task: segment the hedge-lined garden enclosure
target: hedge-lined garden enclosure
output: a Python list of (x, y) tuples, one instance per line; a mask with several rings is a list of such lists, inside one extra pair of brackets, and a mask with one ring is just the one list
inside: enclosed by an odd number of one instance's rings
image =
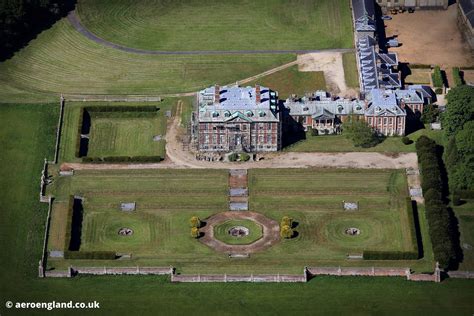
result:
[[(250, 209), (279, 222), (284, 215), (293, 218), (293, 238), (283, 240), (266, 250), (254, 254), (237, 265), (225, 255), (218, 253), (191, 237), (189, 230), (189, 217), (198, 216), (205, 223), (208, 216), (228, 210), (228, 172), (224, 170), (200, 170), (196, 169), (176, 170), (77, 170), (73, 177), (59, 177), (48, 187), (56, 196), (55, 204), (67, 203), (70, 194), (74, 193), (83, 196), (83, 219), (79, 252), (94, 252), (113, 251), (132, 254), (132, 260), (101, 260), (101, 266), (134, 265), (175, 266), (182, 272), (258, 272), (279, 271), (283, 273), (297, 273), (306, 265), (408, 266), (418, 271), (431, 271), (433, 263), (429, 253), (417, 261), (413, 211), (407, 203), (407, 184), (404, 170), (300, 169), (254, 170), (249, 170)], [(48, 260), (51, 267), (61, 268), (69, 264), (78, 265), (93, 264), (87, 259), (73, 259), (69, 253), (66, 259)], [(373, 257), (369, 260), (347, 261), (347, 254), (361, 254), (365, 251), (384, 252), (384, 257)], [(343, 208), (342, 201), (359, 202), (359, 210), (346, 212)], [(120, 203), (136, 202), (136, 210), (129, 212), (121, 211)], [(133, 235), (122, 236), (117, 233), (122, 228), (133, 229)], [(360, 229), (360, 235), (351, 236), (345, 231), (352, 227)], [(426, 228), (423, 215), (420, 223), (422, 236)], [(58, 222), (55, 218), (56, 207), (53, 211), (53, 221)], [(393, 252), (405, 254), (393, 256)]]
[[(66, 102), (63, 128), (60, 147), (60, 160), (71, 162), (104, 162), (133, 162), (158, 162), (165, 157), (165, 140), (167, 121), (166, 112), (170, 110), (173, 115), (178, 99), (170, 98), (160, 102), (137, 103), (133, 102), (87, 102)], [(184, 103), (191, 104), (191, 98), (180, 98)], [(88, 134), (88, 138), (82, 136)]]

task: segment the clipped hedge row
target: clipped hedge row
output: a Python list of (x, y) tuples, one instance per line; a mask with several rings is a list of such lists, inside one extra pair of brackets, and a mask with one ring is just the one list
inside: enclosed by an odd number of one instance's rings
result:
[(120, 163), (141, 162), (159, 162), (163, 160), (164, 159), (160, 156), (108, 156), (106, 157), (84, 157), (83, 156), (82, 161), (86, 163)]
[(443, 198), (443, 189), (444, 185), (441, 172), (442, 162), (439, 156), (437, 143), (425, 136), (421, 136), (416, 143), (416, 148), (420, 165), (421, 177), (426, 209), (426, 217), (428, 224), (430, 238), (432, 242), (434, 256), (435, 260), (439, 262), (442, 267), (447, 268), (454, 264), (457, 260), (456, 246), (458, 242), (458, 230), (456, 226), (454, 216), (447, 207)]
[(460, 86), (464, 84), (463, 79), (462, 79), (459, 67), (453, 67), (452, 71), (453, 73), (453, 77), (455, 86)]
[(474, 199), (474, 190), (457, 190), (456, 192), (459, 196), (460, 198), (465, 199)]
[(433, 69), (432, 79), (434, 87), (436, 87), (438, 88), (443, 86), (443, 80), (441, 70), (439, 66), (435, 66), (434, 71)]
[(81, 145), (81, 136), (82, 132), (84, 115), (85, 109), (82, 107), (80, 110), (78, 126), (77, 134), (76, 138), (75, 157), (78, 158), (80, 157)]
[(64, 254), (64, 258), (67, 259), (81, 259), (100, 260), (115, 260), (116, 258), (116, 252), (112, 251), (65, 251)]
[(74, 200), (74, 196), (70, 194), (69, 198), (67, 211), (66, 224), (66, 229), (64, 243), (63, 250), (65, 251), (69, 250), (70, 243), (71, 241), (72, 221), (73, 216)]
[(418, 259), (418, 252), (412, 251), (376, 251), (366, 250), (364, 251), (363, 252), (363, 259), (366, 260), (414, 260)]

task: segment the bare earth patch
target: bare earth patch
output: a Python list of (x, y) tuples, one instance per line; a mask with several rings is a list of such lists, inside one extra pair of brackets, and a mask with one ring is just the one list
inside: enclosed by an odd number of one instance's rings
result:
[(342, 56), (342, 52), (319, 52), (317, 53), (311, 53), (299, 55), (297, 57), (298, 69), (303, 72), (318, 71), (323, 71), (328, 88), (331, 93), (346, 97), (355, 97), (358, 93), (353, 89), (349, 89), (346, 84), (343, 65)]
[(402, 46), (397, 48), (392, 48), (391, 51), (399, 53), (399, 61), (415, 64), (428, 64), (439, 65), (444, 68), (456, 66), (469, 66), (473, 64), (473, 55), (467, 43), (463, 40), (462, 35), (457, 26), (457, 9), (456, 5), (452, 5), (446, 10), (436, 10), (417, 11), (411, 14), (407, 13), (393, 15), (391, 21), (385, 21), (387, 37), (397, 35), (398, 39)]

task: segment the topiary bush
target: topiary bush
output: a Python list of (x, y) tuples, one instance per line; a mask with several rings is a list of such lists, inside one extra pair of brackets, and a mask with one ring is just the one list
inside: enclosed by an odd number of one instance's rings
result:
[(241, 153), (240, 156), (240, 160), (242, 161), (246, 161), (250, 160), (250, 155), (246, 153)]
[(401, 138), (401, 141), (406, 145), (412, 144), (414, 142), (406, 136), (405, 136)]
[(234, 162), (238, 160), (239, 156), (237, 153), (233, 153), (229, 155), (228, 158), (229, 161)]

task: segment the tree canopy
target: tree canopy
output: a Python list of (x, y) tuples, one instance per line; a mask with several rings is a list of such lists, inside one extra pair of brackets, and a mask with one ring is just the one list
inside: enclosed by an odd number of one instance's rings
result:
[(375, 146), (379, 141), (377, 136), (370, 126), (363, 120), (356, 119), (355, 117), (350, 117), (347, 122), (343, 124), (344, 135), (353, 142), (354, 146), (359, 147), (363, 147), (365, 148)]
[(474, 87), (466, 85), (462, 85), (451, 90), (447, 96), (448, 103), (447, 104), (445, 113), (443, 113), (442, 118), (443, 127), (447, 136), (449, 137), (456, 134), (463, 126), (466, 122), (474, 119)]

